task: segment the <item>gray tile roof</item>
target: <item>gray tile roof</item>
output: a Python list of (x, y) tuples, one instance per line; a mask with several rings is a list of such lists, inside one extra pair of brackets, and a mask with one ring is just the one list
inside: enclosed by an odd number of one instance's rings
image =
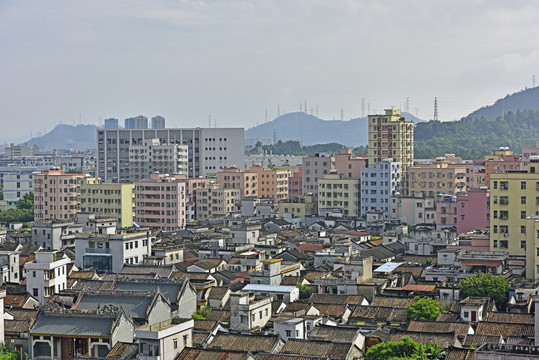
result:
[(110, 295), (106, 294), (85, 294), (75, 308), (78, 310), (97, 310), (98, 308), (102, 308), (107, 305), (113, 305), (117, 307), (122, 307), (126, 314), (132, 318), (137, 319), (145, 319), (147, 311), (152, 302), (154, 295), (131, 295), (127, 296), (120, 294)]
[(178, 294), (182, 288), (183, 282), (166, 283), (162, 282), (148, 282), (144, 281), (136, 282), (118, 281), (114, 289), (116, 291), (142, 291), (151, 292), (156, 291), (158, 286), (161, 293), (171, 304), (175, 304), (177, 299)]
[(33, 335), (39, 335), (74, 336), (110, 337), (110, 331), (117, 316), (101, 316), (85, 314), (41, 314), (37, 319), (33, 327), (29, 332)]

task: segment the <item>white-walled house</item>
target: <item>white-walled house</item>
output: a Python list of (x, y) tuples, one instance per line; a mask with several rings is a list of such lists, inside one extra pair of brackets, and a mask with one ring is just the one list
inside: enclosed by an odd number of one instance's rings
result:
[(26, 279), (26, 288), (28, 292), (42, 304), (46, 303), (51, 296), (58, 293), (62, 290), (66, 289), (67, 285), (67, 265), (72, 262), (67, 256), (60, 252), (56, 251), (42, 251), (35, 252), (35, 260), (24, 265), (24, 272)]

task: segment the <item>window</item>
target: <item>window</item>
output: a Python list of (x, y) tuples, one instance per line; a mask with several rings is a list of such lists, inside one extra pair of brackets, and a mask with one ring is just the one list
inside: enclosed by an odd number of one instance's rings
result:
[(256, 319), (256, 314), (252, 314), (251, 316), (251, 320), (253, 323)]
[(38, 296), (38, 289), (37, 288), (33, 288), (33, 296), (36, 297)]
[(498, 248), (498, 240), (493, 240), (493, 246), (494, 248)]
[(521, 219), (525, 219), (526, 217), (526, 211), (521, 211), (521, 216), (520, 217)]
[(506, 240), (500, 240), (500, 248), (502, 248), (507, 249), (508, 247), (508, 241)]
[(183, 342), (186, 347), (188, 344), (188, 335), (183, 335)]
[(521, 240), (521, 241), (520, 245), (521, 249), (526, 249), (526, 242), (525, 240)]
[(33, 271), (32, 273), (32, 277), (34, 277), (35, 279), (36, 275), (36, 271)]
[(173, 348), (176, 349), (177, 349), (178, 345), (178, 343), (177, 339), (173, 339)]
[(289, 338), (291, 337), (291, 330), (286, 330), (286, 337)]
[(523, 224), (521, 227), (520, 225), (520, 233), (522, 234), (526, 234), (526, 228)]
[(524, 190), (526, 189), (526, 182), (524, 181), (522, 181), (520, 185), (521, 189)]
[(463, 316), (464, 318), (468, 318), (469, 316), (469, 312), (468, 311), (464, 311)]
[(520, 201), (522, 205), (523, 204), (526, 204), (526, 197), (524, 196), (522, 196)]

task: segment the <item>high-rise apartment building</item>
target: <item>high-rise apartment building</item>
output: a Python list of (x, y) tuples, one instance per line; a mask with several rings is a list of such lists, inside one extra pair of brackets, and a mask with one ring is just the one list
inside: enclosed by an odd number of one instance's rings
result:
[(391, 158), (402, 165), (401, 172), (401, 187), (404, 191), (405, 195), (407, 194), (408, 170), (413, 164), (414, 148), (414, 126), (413, 121), (406, 121), (399, 109), (386, 109), (384, 114), (368, 115), (368, 126), (369, 140), (368, 147), (369, 167), (374, 167), (376, 163), (380, 162), (385, 158)]
[(318, 188), (318, 180), (325, 174), (329, 174), (331, 169), (333, 169), (334, 161), (332, 154), (326, 153), (314, 153), (302, 158), (303, 174), (302, 173), (303, 194), (307, 194), (312, 193), (316, 195)]
[(326, 174), (318, 180), (318, 210), (319, 214), (328, 211), (336, 211), (340, 212), (345, 216), (356, 217), (360, 215), (360, 179), (348, 179), (340, 174), (332, 173), (330, 174)]
[(118, 127), (118, 119), (114, 118), (104, 119), (104, 128), (107, 129), (117, 129)]
[(251, 171), (243, 171), (239, 168), (225, 168), (217, 173), (217, 182), (225, 189), (239, 189), (241, 192), (241, 198), (255, 198), (259, 197), (258, 184), (258, 173)]
[(134, 203), (134, 184), (125, 184), (103, 183), (100, 178), (84, 178), (81, 183), (80, 210), (82, 212), (94, 213), (99, 217), (114, 217), (118, 218), (118, 223), (120, 227), (129, 227), (133, 225)]
[(224, 189), (220, 184), (212, 183), (208, 187), (201, 189), (195, 191), (196, 195), (196, 214), (197, 220), (202, 221), (217, 218), (223, 218), (228, 217), (238, 210), (236, 205), (241, 199), (241, 189), (235, 188)]
[(64, 220), (76, 220), (76, 213), (80, 211), (80, 184), (85, 176), (81, 174), (64, 174), (62, 170), (47, 170), (33, 175), (34, 181), (34, 215), (36, 220), (45, 220), (49, 219)]
[[(527, 246), (528, 225), (527, 217), (538, 215), (539, 197), (539, 159), (531, 157), (528, 164), (528, 171), (491, 174), (490, 179), (490, 247), (492, 251), (508, 251), (511, 256), (525, 256), (527, 252), (536, 252), (535, 243), (531, 248)], [(537, 235), (534, 230), (532, 237), (535, 242)]]
[(291, 174), (290, 170), (284, 170), (270, 169), (259, 166), (254, 166), (249, 168), (249, 171), (254, 172), (258, 174), (258, 197), (265, 199), (272, 199), (274, 203), (276, 203), (281, 200), (286, 200), (288, 197), (289, 178)]
[(397, 195), (400, 190), (400, 180), (401, 164), (390, 159), (385, 159), (381, 162), (377, 162), (374, 168), (363, 168), (361, 174), (361, 213), (365, 214), (369, 211), (383, 211), (387, 217), (391, 217), (391, 197)]
[(164, 231), (174, 231), (185, 228), (186, 222), (186, 187), (185, 183), (175, 177), (164, 174), (153, 174), (147, 179), (143, 179), (135, 183), (135, 221), (137, 225)]
[(126, 118), (124, 123), (125, 125), (125, 129), (147, 129), (148, 127), (148, 118), (142, 115), (132, 118)]
[(244, 128), (195, 128), (193, 129), (97, 129), (98, 150), (97, 167), (97, 176), (101, 177), (104, 182), (130, 182), (129, 150), (131, 146), (143, 145), (148, 140), (158, 138), (163, 145), (175, 144), (188, 146), (188, 173), (190, 177), (206, 176), (211, 174), (215, 174), (224, 168), (231, 167), (244, 168)]
[(165, 129), (165, 118), (162, 116), (158, 115), (153, 117), (152, 117), (151, 121), (152, 129)]
[(158, 138), (146, 140), (142, 145), (131, 145), (129, 148), (129, 166), (130, 182), (135, 182), (141, 179), (149, 177), (153, 173), (157, 172), (165, 174), (182, 174), (188, 176), (188, 146), (176, 144), (163, 144)]
[(457, 164), (449, 164), (444, 161), (436, 161), (432, 163), (422, 164), (416, 164), (412, 167), (408, 169), (409, 176), (408, 189), (410, 195), (417, 196), (423, 196), (434, 197), (439, 194), (443, 194), (461, 196), (467, 193), (467, 170), (466, 166)]

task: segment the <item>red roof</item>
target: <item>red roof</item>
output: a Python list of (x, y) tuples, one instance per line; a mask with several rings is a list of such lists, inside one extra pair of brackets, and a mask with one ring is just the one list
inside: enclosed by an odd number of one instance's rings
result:
[(240, 277), (246, 279), (250, 279), (250, 274), (249, 276), (248, 272), (234, 272), (233, 274), (237, 276), (238, 277)]
[(417, 291), (430, 292), (435, 290), (436, 286), (434, 285), (415, 285), (409, 284), (405, 286), (402, 289), (406, 291)]
[(497, 266), (501, 265), (501, 261), (499, 260), (462, 260), (461, 265), (481, 266), (497, 267)]
[(185, 259), (183, 260), (191, 265), (193, 265), (193, 264), (198, 262), (199, 261), (198, 257), (194, 257), (194, 258)]
[(303, 243), (297, 247), (297, 250), (301, 252), (307, 251), (308, 252), (313, 252), (318, 251), (325, 248), (325, 245), (321, 244)]

